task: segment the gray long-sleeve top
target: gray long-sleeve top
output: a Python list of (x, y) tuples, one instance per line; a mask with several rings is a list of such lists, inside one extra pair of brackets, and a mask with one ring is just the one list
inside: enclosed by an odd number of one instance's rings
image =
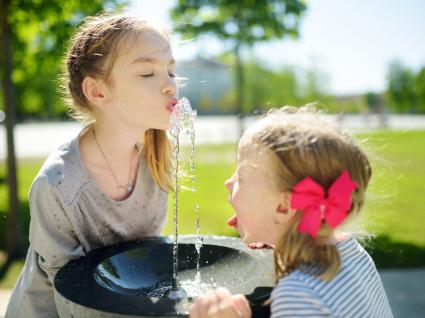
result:
[(78, 134), (75, 138), (60, 147), (49, 156), (32, 184), (29, 194), (29, 202), (31, 218), (29, 238), (30, 244), (24, 267), (14, 288), (6, 313), (6, 318), (41, 317), (45, 318), (58, 317), (54, 300), (53, 278), (56, 272), (71, 259), (83, 256), (91, 250), (120, 242), (138, 239), (143, 237), (159, 235), (166, 221), (167, 199), (167, 192), (160, 189), (151, 176), (143, 155), (141, 157), (135, 187), (128, 199), (116, 201), (105, 195), (89, 174), (81, 159)]

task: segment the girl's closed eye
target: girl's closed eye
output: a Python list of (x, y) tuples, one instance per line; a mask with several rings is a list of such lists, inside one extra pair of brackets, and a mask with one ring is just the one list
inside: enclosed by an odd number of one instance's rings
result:
[[(153, 73), (149, 74), (142, 74), (139, 76), (145, 78), (152, 77), (155, 75)], [(176, 75), (172, 73), (167, 74), (172, 78), (175, 78)]]
[(240, 184), (242, 183), (242, 179), (240, 174), (235, 174), (234, 179), (234, 183), (239, 185)]

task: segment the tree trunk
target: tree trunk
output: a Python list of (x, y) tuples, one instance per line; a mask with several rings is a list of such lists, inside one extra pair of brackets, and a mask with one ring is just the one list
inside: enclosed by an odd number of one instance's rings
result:
[(244, 78), (243, 62), (240, 55), (240, 48), (241, 44), (237, 43), (234, 50), (235, 58), (235, 72), (236, 94), (236, 112), (238, 116), (238, 123), (239, 137), (241, 137), (243, 132), (244, 111), (245, 97), (244, 91), (245, 87)]
[(12, 54), (11, 31), (7, 17), (12, 0), (2, 0), (0, 3), (1, 42), (2, 52), (1, 51), (2, 73), (2, 82), (5, 110), (5, 120), (7, 140), (7, 177), (9, 206), (9, 210), (7, 216), (6, 241), (6, 250), (9, 260), (20, 257), (25, 253), (25, 248), (23, 242), (21, 227), (21, 222), (18, 195), (17, 190), (18, 188), (16, 162), (13, 131), (15, 122), (15, 109), (13, 93), (13, 85), (11, 77), (12, 71)]

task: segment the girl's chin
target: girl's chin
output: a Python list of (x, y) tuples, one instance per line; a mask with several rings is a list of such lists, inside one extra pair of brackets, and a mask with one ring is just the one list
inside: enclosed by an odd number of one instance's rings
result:
[(239, 235), (241, 239), (245, 244), (249, 244), (254, 242), (255, 241), (251, 239), (253, 238), (248, 237), (250, 236), (248, 235), (239, 229), (237, 229), (239, 233)]
[(172, 126), (171, 123), (167, 123), (169, 122), (155, 125), (154, 126), (149, 128), (150, 129), (163, 130), (167, 130), (171, 129)]

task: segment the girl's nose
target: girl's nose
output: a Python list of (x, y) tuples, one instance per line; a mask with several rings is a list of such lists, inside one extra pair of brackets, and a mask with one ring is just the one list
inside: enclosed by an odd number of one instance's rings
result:
[(229, 180), (225, 181), (224, 185), (230, 192), (232, 191), (232, 187), (233, 183), (232, 184), (232, 179), (227, 179)]
[(169, 96), (176, 96), (177, 88), (176, 84), (173, 78), (167, 78), (167, 79), (161, 89), (163, 94)]

